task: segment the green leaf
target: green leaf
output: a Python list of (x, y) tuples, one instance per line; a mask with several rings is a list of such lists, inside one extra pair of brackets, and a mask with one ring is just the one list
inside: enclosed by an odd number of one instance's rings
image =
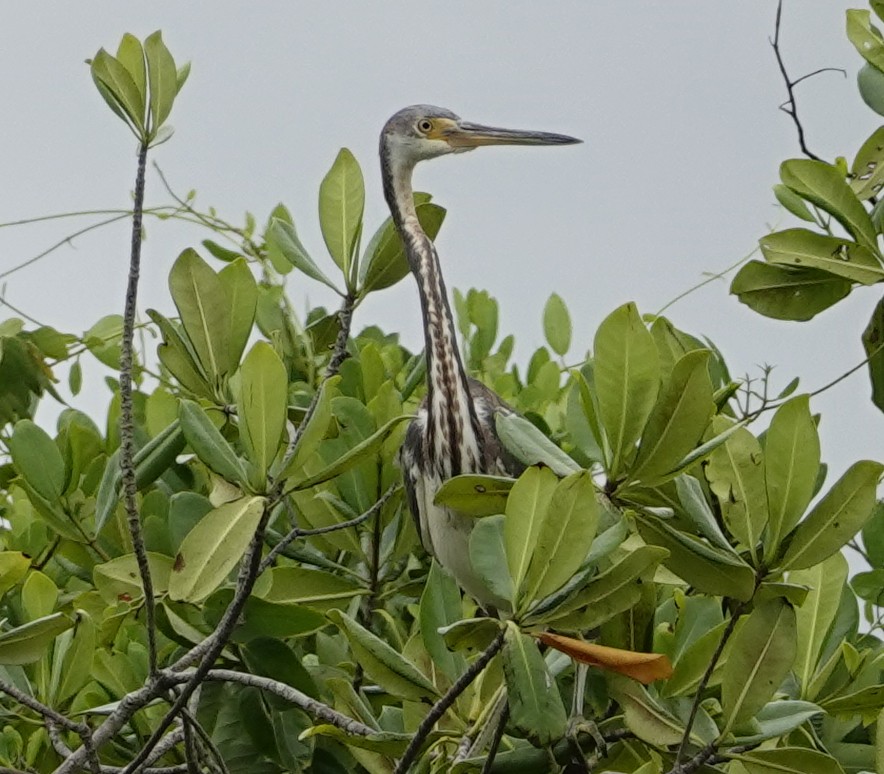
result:
[(822, 702), (821, 705), (824, 710), (832, 715), (853, 716), (881, 709), (884, 705), (884, 685), (877, 684), (866, 687), (854, 692), (837, 696)]
[[(364, 294), (390, 287), (398, 282), (409, 273), (410, 269), (406, 258), (404, 246), (391, 218), (387, 218), (366, 249), (366, 258), (361, 267), (364, 273), (361, 282), (361, 292)], [(416, 203), (416, 212), (418, 220), (422, 228), (431, 240), (435, 240), (445, 218), (446, 209), (427, 201), (422, 203)], [(416, 202), (420, 194), (415, 194)]]
[(445, 506), (466, 515), (480, 517), (503, 513), (506, 508), (507, 497), (513, 486), (515, 479), (499, 476), (463, 474), (446, 480), (435, 494), (434, 503)]
[(225, 287), (218, 276), (194, 250), (188, 248), (178, 256), (169, 274), (169, 287), (174, 302), (179, 312), (183, 327), (205, 373), (213, 380), (228, 373), (231, 369), (230, 355), (231, 349), (229, 338), (231, 327)]
[(164, 43), (162, 39), (161, 31), (157, 30), (145, 39), (144, 47), (148, 68), (148, 76), (150, 88), (150, 115), (151, 119), (150, 128), (152, 135), (156, 135), (160, 127), (164, 124), (170, 113), (178, 88), (177, 71), (174, 60)]
[(179, 382), (185, 389), (198, 396), (209, 398), (213, 395), (212, 389), (196, 355), (175, 325), (153, 309), (148, 309), (147, 312), (152, 321), (159, 326), (163, 335), (163, 342), (157, 350), (160, 361)]
[(564, 476), (582, 470), (579, 464), (557, 446), (527, 419), (513, 412), (497, 411), (494, 416), (496, 431), (504, 447), (518, 460), (527, 466), (542, 464), (546, 466), (558, 476)]
[(438, 692), (434, 685), (419, 671), (417, 667), (385, 642), (359, 624), (341, 611), (334, 610), (329, 613), (329, 618), (337, 625), (347, 638), (356, 663), (360, 665), (371, 680), (377, 683), (390, 694), (405, 699), (415, 701), (438, 698)]
[[(280, 681), (313, 698), (319, 698), (320, 692), (313, 678), (301, 662), (299, 657), (286, 643), (270, 638), (255, 638), (243, 647), (243, 656), (248, 667), (251, 672)], [(281, 698), (267, 696), (268, 705), (278, 708), (291, 706)]]
[(797, 639), (797, 653), (794, 670), (800, 684), (802, 698), (813, 699), (808, 690), (815, 675), (824, 643), (838, 611), (842, 592), (847, 580), (848, 568), (846, 559), (839, 552), (822, 562), (807, 569), (790, 572), (788, 577), (789, 583), (805, 585), (810, 589), (804, 603), (796, 611)]
[(765, 435), (764, 468), (769, 514), (769, 534), (765, 552), (771, 555), (775, 554), (782, 538), (792, 530), (810, 503), (814, 493), (820, 465), (820, 445), (817, 429), (809, 409), (809, 395), (793, 397), (778, 408)]
[(72, 626), (73, 622), (69, 616), (59, 612), (38, 619), (6, 631), (0, 634), (0, 665), (18, 665), (29, 664), (39, 660), (56, 637)]
[(844, 774), (844, 770), (834, 757), (805, 747), (781, 747), (774, 749), (754, 750), (735, 755), (727, 754), (728, 758), (739, 761), (749, 774)]
[(76, 625), (70, 645), (61, 662), (60, 679), (54, 700), (59, 703), (63, 703), (73, 696), (91, 679), (91, 675), (94, 653), (96, 649), (97, 633), (96, 626), (90, 615), (82, 610), (77, 610), (76, 615)]
[(730, 290), (743, 303), (762, 315), (775, 319), (807, 321), (847, 296), (851, 289), (851, 283), (847, 280), (816, 269), (797, 269), (751, 260), (743, 266), (734, 278)]
[(276, 477), (284, 480), (300, 470), (308, 458), (315, 452), (328, 429), (332, 416), (332, 400), (339, 394), (338, 386), (341, 381), (341, 376), (335, 376), (323, 380), (313, 411), (299, 428), (297, 440), (289, 460)]
[(364, 207), (364, 180), (359, 164), (348, 149), (342, 148), (320, 186), (319, 197), (319, 217), (321, 230), (330, 255), (343, 273), (349, 285), (350, 263), (361, 226)]
[(258, 341), (251, 349), (241, 365), (238, 401), (238, 416), (240, 424), (240, 436), (251, 459), (257, 466), (257, 479), (263, 481), (270, 466), (278, 451), (286, 421), (288, 386), (287, 372), (279, 357), (268, 342)]
[(17, 551), (0, 551), (0, 598), (23, 579), (30, 566), (30, 560), (24, 553)]
[(647, 688), (621, 676), (610, 676), (608, 680), (612, 695), (623, 709), (625, 726), (640, 739), (656, 747), (667, 745), (677, 745), (682, 739), (684, 732), (683, 723), (677, 719), (673, 715), (648, 693)]
[[(743, 545), (749, 549), (754, 559), (762, 531), (767, 524), (769, 518), (765, 484), (765, 459), (759, 443), (749, 430), (741, 428), (711, 454), (706, 469), (706, 475), (710, 488), (719, 499), (723, 519), (729, 532), (740, 540)], [(713, 423), (714, 432), (721, 432), (729, 427), (729, 421), (723, 418), (716, 418)]]
[(170, 579), (169, 592), (170, 599), (198, 602), (206, 597), (223, 582), (245, 552), (261, 519), (266, 500), (261, 497), (245, 497), (216, 508), (201, 519), (182, 541)]
[(884, 465), (871, 461), (860, 461), (851, 466), (815, 506), (805, 520), (801, 522), (795, 530), (779, 568), (796, 570), (813, 566), (835, 553), (856, 534), (871, 515), (876, 503), (875, 496), (877, 485), (884, 470)]
[[(314, 634), (326, 625), (326, 618), (317, 611), (295, 604), (283, 604), (270, 602), (255, 596), (248, 598), (231, 638), (234, 643), (248, 643), (257, 638), (270, 637), (280, 639)], [(203, 605), (204, 617), (209, 624), (216, 627), (232, 601), (234, 592), (233, 588), (223, 588), (211, 595)]]
[(675, 478), (676, 491), (685, 513), (701, 535), (706, 537), (713, 545), (733, 554), (734, 550), (722, 532), (707, 500), (699, 481), (692, 476), (685, 474)]
[(792, 214), (801, 219), (810, 222), (815, 223), (816, 219), (807, 206), (803, 199), (786, 186), (781, 184), (777, 184), (773, 186), (774, 194), (779, 203)]
[(616, 479), (626, 464), (653, 408), (659, 388), (660, 370), (658, 353), (653, 339), (641, 319), (635, 304), (629, 302), (611, 313), (599, 326), (594, 343), (594, 379), (601, 421), (610, 445), (611, 455), (607, 472), (609, 478)]
[(179, 417), (184, 437), (199, 459), (213, 471), (228, 481), (242, 485), (246, 484), (248, 478), (243, 460), (235, 452), (199, 404), (188, 400), (181, 400), (179, 410)]
[(647, 485), (661, 482), (660, 478), (674, 469), (687, 453), (694, 449), (701, 438), (715, 410), (712, 385), (708, 369), (708, 361), (711, 353), (707, 350), (694, 350), (681, 357), (673, 367), (669, 378), (659, 395), (643, 432), (639, 449), (630, 477)]
[(84, 342), (91, 353), (102, 363), (113, 369), (119, 369), (120, 361), (121, 343), (123, 328), (123, 320), (120, 315), (112, 314), (103, 317), (86, 331), (83, 335)]
[(469, 549), (470, 561), (476, 573), (494, 595), (508, 601), (513, 602), (513, 581), (509, 573), (504, 531), (505, 515), (499, 514), (480, 519), (470, 533)]
[(567, 718), (558, 688), (549, 671), (535, 641), (527, 635), (521, 633), (514, 624), (508, 624), (506, 632), (502, 658), (508, 694), (508, 704), (510, 712), (509, 722), (537, 746), (546, 746), (558, 740), (565, 734)]
[(738, 745), (755, 745), (765, 740), (787, 735), (813, 717), (823, 713), (822, 707), (810, 702), (784, 699), (778, 699), (764, 706), (755, 717), (757, 733), (739, 734), (734, 741)]
[(14, 465), (18, 472), (33, 489), (42, 497), (51, 502), (56, 501), (64, 491), (65, 479), (64, 460), (54, 440), (41, 428), (29, 419), (22, 419), (15, 424), (13, 432), (8, 442), (8, 448)]
[(652, 517), (638, 516), (637, 523), (640, 534), (649, 543), (666, 548), (669, 552), (669, 557), (663, 561), (666, 567), (697, 589), (708, 594), (731, 597), (743, 601), (751, 600), (755, 587), (755, 571), (732, 552), (727, 552), (709, 545), (692, 536), (674, 529), (664, 522)]
[(271, 587), (262, 597), (268, 601), (286, 604), (298, 604), (322, 611), (334, 608), (346, 609), (356, 596), (368, 593), (367, 589), (352, 579), (323, 570), (294, 566), (275, 567), (270, 573), (271, 579)]
[[(884, 186), (884, 125), (875, 130), (863, 144), (857, 153), (851, 168), (851, 180), (850, 184), (857, 197), (862, 201), (878, 195)], [(867, 68), (862, 68), (861, 73)], [(876, 71), (880, 76), (880, 71)]]
[[(93, 580), (95, 587), (107, 605), (115, 605), (121, 601), (131, 601), (141, 599), (144, 594), (137, 558), (134, 553), (128, 553), (93, 567)], [(160, 595), (167, 591), (173, 563), (171, 558), (165, 555), (148, 551), (147, 556), (154, 593)]]
[(465, 662), (461, 656), (450, 652), (439, 630), (454, 624), (462, 618), (463, 608), (460, 591), (456, 581), (433, 560), (420, 601), (419, 616), (421, 638), (427, 651), (435, 664), (452, 681), (458, 678), (465, 667)]
[(401, 756), (404, 752), (412, 738), (410, 734), (390, 732), (380, 732), (368, 735), (349, 734), (337, 726), (329, 724), (319, 724), (310, 727), (300, 735), (301, 740), (316, 737), (323, 737), (332, 739), (348, 747), (371, 751), (383, 755), (388, 758)]
[(537, 537), (545, 519), (552, 495), (557, 483), (556, 475), (548, 468), (529, 467), (519, 478), (513, 486), (507, 501), (506, 516), (504, 524), (504, 537), (508, 570), (513, 581), (516, 597), (513, 601), (518, 604), (523, 592), (523, 582), (526, 577), (531, 559), (537, 545)]
[(729, 654), (723, 668), (722, 683), (722, 705), (726, 726), (723, 734), (749, 720), (768, 702), (779, 688), (792, 666), (796, 653), (796, 621), (794, 609), (782, 599), (768, 601), (755, 608), (739, 628), (729, 644)]
[(138, 114), (141, 118), (141, 127), (143, 123), (147, 101), (147, 81), (145, 59), (142, 44), (137, 38), (129, 33), (124, 33), (118, 48), (116, 57), (120, 64), (124, 67), (131, 77), (138, 91), (140, 109)]
[(100, 49), (92, 60), (91, 67), (93, 79), (101, 83), (112, 96), (116, 103), (137, 132), (144, 133), (144, 99), (131, 75), (121, 63), (104, 49)]
[(884, 115), (884, 73), (876, 67), (867, 63), (857, 72), (857, 86), (861, 97), (868, 107), (880, 115)]
[(217, 274), (226, 295), (226, 307), (229, 312), (229, 327), (227, 340), (229, 348), (228, 359), (231, 370), (235, 370), (240, 361), (250, 336), (256, 313), (258, 292), (255, 280), (244, 258), (237, 258)]
[(336, 460), (318, 472), (304, 479), (297, 480), (291, 490), (298, 491), (308, 489), (330, 480), (349, 470), (358, 464), (374, 457), (380, 450), (387, 439), (401, 422), (414, 418), (410, 415), (402, 415), (389, 421), (370, 436), (348, 450)]
[(595, 537), (599, 513), (595, 486), (589, 472), (574, 473), (558, 482), (550, 500), (547, 513), (537, 533), (536, 544), (525, 580), (526, 599), (543, 598), (558, 589), (574, 576), (584, 561)]
[(853, 43), (860, 55), (879, 70), (884, 70), (884, 40), (871, 22), (871, 16), (868, 10), (851, 9), (846, 12), (847, 22), (847, 37)]
[(307, 276), (324, 284), (335, 291), (339, 292), (332, 280), (327, 277), (315, 263), (300, 241), (296, 231), (294, 225), (278, 218), (273, 218), (265, 236), (269, 250), (277, 250), (289, 263)]
[(864, 349), (868, 358), (868, 370), (872, 387), (872, 402), (884, 413), (884, 296), (876, 305), (871, 317), (862, 335), (862, 341)]
[(58, 599), (59, 589), (51, 579), (43, 573), (37, 570), (33, 570), (28, 575), (23, 585), (21, 593), (21, 605), (27, 619), (33, 620), (47, 616), (54, 611)]
[(769, 234), (759, 241), (763, 255), (769, 263), (794, 267), (818, 269), (854, 282), (869, 285), (881, 282), (884, 277), (884, 269), (875, 253), (851, 240), (815, 233), (806, 229), (795, 228)]
[(784, 162), (780, 168), (780, 175), (783, 183), (796, 193), (813, 203), (837, 219), (859, 244), (877, 254), (877, 237), (867, 212), (845, 180), (843, 174), (834, 166), (822, 161), (811, 159), (792, 159)]
[(552, 293), (549, 298), (544, 308), (543, 315), (543, 323), (544, 335), (552, 350), (560, 356), (564, 356), (570, 348), (572, 330), (571, 319), (564, 301), (558, 294)]

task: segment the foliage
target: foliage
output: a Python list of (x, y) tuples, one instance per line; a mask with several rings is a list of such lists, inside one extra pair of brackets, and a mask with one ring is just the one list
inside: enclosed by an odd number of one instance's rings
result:
[[(661, 317), (643, 317), (632, 302), (613, 310), (599, 326), (589, 358), (569, 368), (563, 359), (575, 348), (563, 299), (552, 295), (541, 320), (547, 341), (522, 368), (512, 362), (513, 336), (499, 336), (497, 301), (486, 292), (454, 293), (466, 366), (521, 413), (497, 418), (499, 435), (527, 468), (519, 478), (462, 476), (445, 483), (437, 499), (477, 518), (469, 553), (482, 579), (514, 612), (507, 621), (483, 615), (421, 548), (402, 495), (395, 457), (422, 393), (423, 358), (374, 326), (352, 336), (350, 320), (364, 298), (405, 278), (409, 267), (389, 218), (362, 248), (364, 188), (357, 159), (342, 149), (319, 188), (320, 223), (329, 259), (310, 254), (284, 205), (238, 229), (185, 197), (173, 212), (206, 225), (211, 237), (180, 254), (168, 277), (175, 318), (148, 312), (159, 349), (139, 352), (132, 368), (134, 428), (122, 423), (119, 383), (103, 422), (66, 408), (52, 433), (32, 421), (39, 397), (56, 394), (54, 368), (86, 357), (119, 368), (128, 319), (106, 318), (79, 337), (9, 319), (0, 325), (0, 415), (3, 449), (0, 549), (0, 691), (6, 693), (0, 765), (36, 771), (147, 765), (227, 771), (369, 771), (554, 771), (570, 764), (621, 772), (827, 772), (872, 770), (881, 758), (882, 650), (875, 631), (863, 633), (841, 550), (861, 530), (873, 570), (854, 579), (855, 592), (876, 611), (884, 584), (884, 510), (874, 499), (884, 465), (857, 461), (835, 482), (828, 481), (808, 395), (784, 395), (766, 431), (756, 432), (718, 349)], [(827, 212), (851, 238), (794, 229), (764, 238), (765, 263), (748, 264), (734, 283), (752, 307), (809, 317), (862, 283), (879, 282), (878, 234), (857, 190), (833, 166), (787, 161), (779, 200), (827, 231)], [(91, 68), (101, 95), (146, 147), (156, 144), (187, 70), (177, 70), (157, 32), (143, 43), (125, 35), (116, 57), (100, 51)], [(285, 277), (293, 271), (335, 289), (340, 310), (311, 309), (299, 316), (285, 293)], [(133, 529), (120, 462), (130, 432), (137, 527)], [(431, 237), (441, 228), (445, 210), (417, 193), (417, 215)], [(604, 672), (573, 663), (613, 665), (603, 646), (666, 655), (674, 671), (650, 654), (622, 655), (619, 670)], [(75, 368), (67, 389), (82, 389), (83, 369)], [(780, 305), (781, 278), (789, 277), (789, 304)]]

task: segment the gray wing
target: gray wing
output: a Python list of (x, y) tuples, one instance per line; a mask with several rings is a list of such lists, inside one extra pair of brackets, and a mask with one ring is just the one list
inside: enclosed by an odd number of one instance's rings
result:
[(417, 495), (418, 480), (422, 473), (423, 466), (422, 461), (425, 456), (423, 445), (424, 436), (421, 412), (418, 417), (412, 420), (409, 424), (399, 456), (407, 502), (419, 537), (425, 548), (429, 548), (424, 536), (425, 530), (422, 525), (427, 520), (421, 513), (421, 499)]

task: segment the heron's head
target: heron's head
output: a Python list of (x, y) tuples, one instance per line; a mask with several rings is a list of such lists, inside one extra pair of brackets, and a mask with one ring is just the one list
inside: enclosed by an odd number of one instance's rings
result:
[(466, 122), (447, 109), (426, 105), (415, 105), (400, 110), (389, 119), (382, 130), (381, 139), (382, 153), (387, 153), (394, 165), (410, 168), (420, 161), (447, 154), (464, 152), (484, 145), (561, 145), (578, 143), (582, 141), (570, 136), (546, 132), (505, 129)]

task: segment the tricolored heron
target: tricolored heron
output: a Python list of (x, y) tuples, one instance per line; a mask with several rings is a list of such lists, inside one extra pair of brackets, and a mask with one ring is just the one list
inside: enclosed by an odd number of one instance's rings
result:
[(434, 503), (435, 494), (443, 482), (462, 473), (517, 475), (522, 467), (505, 451), (495, 431), (494, 412), (511, 409), (488, 387), (467, 376), (456, 343), (455, 326), (434, 244), (420, 226), (413, 199), (411, 176), (417, 162), (486, 145), (564, 145), (582, 142), (574, 137), (544, 132), (502, 129), (465, 122), (448, 110), (426, 105), (415, 105), (399, 111), (388, 120), (381, 134), (380, 151), (384, 192), (396, 227), (405, 246), (407, 258), (418, 285), (423, 318), (427, 372), (427, 396), (408, 429), (400, 457), (409, 505), (425, 548), (453, 575), (463, 589), (483, 605), (506, 610), (510, 604), (491, 593), (472, 567), (469, 554), (469, 536), (475, 520)]

